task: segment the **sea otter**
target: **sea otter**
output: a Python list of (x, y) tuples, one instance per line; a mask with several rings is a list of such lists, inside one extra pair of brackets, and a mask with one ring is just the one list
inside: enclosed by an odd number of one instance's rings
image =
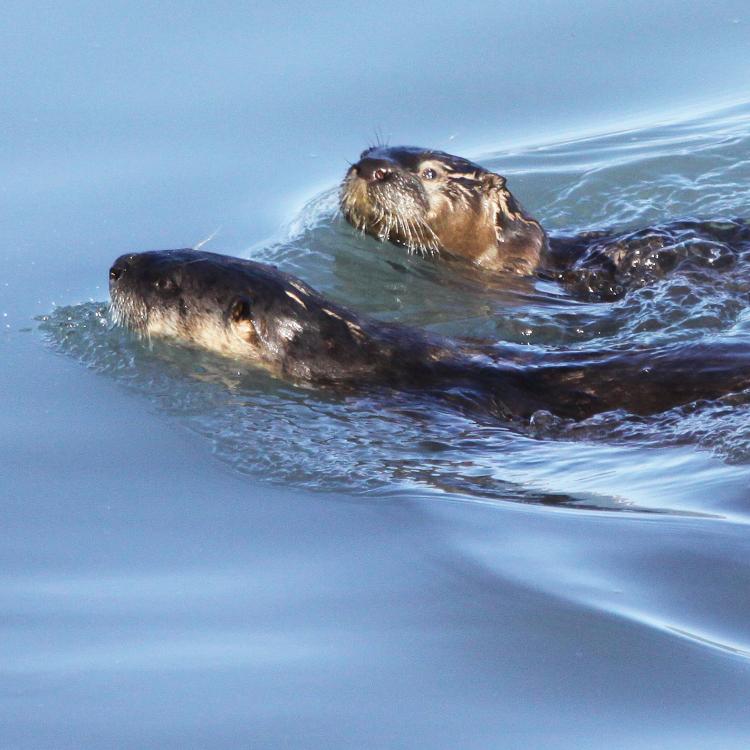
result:
[(383, 241), (388, 241), (422, 254), (437, 254), (463, 258), (484, 269), (560, 280), (584, 298), (610, 300), (620, 297), (629, 288), (649, 282), (688, 259), (704, 265), (723, 267), (733, 263), (738, 250), (750, 249), (750, 225), (740, 220), (714, 222), (680, 221), (634, 232), (596, 231), (573, 237), (549, 237), (539, 223), (526, 212), (507, 187), (505, 178), (461, 157), (439, 151), (420, 148), (375, 146), (364, 151), (347, 172), (340, 188), (340, 207), (346, 219), (356, 228)]
[(579, 420), (599, 412), (621, 408), (637, 414), (652, 413), (701, 398), (711, 398), (750, 386), (750, 353), (737, 344), (700, 344), (634, 352), (575, 352), (543, 351), (521, 346), (483, 346), (361, 316), (316, 292), (302, 281), (265, 264), (207, 252), (185, 249), (130, 254), (119, 257), (109, 270), (112, 320), (142, 336), (165, 338), (248, 362), (295, 383), (346, 390), (384, 387), (429, 394), (452, 403), (506, 419), (527, 419), (540, 410)]

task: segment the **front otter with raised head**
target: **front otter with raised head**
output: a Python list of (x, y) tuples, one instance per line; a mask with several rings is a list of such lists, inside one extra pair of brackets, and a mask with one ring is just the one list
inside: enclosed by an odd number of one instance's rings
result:
[(739, 344), (706, 344), (629, 352), (545, 352), (525, 347), (483, 346), (361, 316), (324, 297), (300, 280), (269, 265), (203, 251), (175, 250), (130, 254), (119, 257), (109, 271), (113, 321), (145, 337), (162, 337), (247, 362), (294, 382), (346, 390), (386, 386), (427, 395), (504, 418), (529, 418), (535, 411), (546, 410), (563, 417), (582, 418), (619, 407), (642, 415), (703, 398), (711, 398), (750, 386), (750, 354)]

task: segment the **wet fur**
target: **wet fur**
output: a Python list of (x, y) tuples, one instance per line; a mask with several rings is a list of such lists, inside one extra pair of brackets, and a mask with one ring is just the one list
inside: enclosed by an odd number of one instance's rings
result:
[(544, 352), (525, 347), (486, 347), (360, 316), (328, 299), (295, 277), (261, 263), (195, 250), (174, 250), (131, 254), (117, 259), (110, 272), (112, 320), (144, 337), (158, 336), (248, 362), (296, 383), (347, 390), (385, 386), (424, 393), (504, 418), (527, 418), (541, 409), (563, 417), (582, 419), (598, 412), (621, 408), (643, 415), (702, 398), (711, 398), (750, 386), (750, 356), (743, 347), (731, 344), (698, 345), (631, 352)]
[[(615, 300), (632, 288), (650, 283), (684, 262), (724, 267), (731, 264), (738, 253), (750, 248), (750, 227), (745, 221), (678, 221), (635, 232), (597, 231), (570, 237), (548, 237), (539, 223), (527, 214), (508, 189), (505, 178), (465, 159), (443, 152), (419, 148), (376, 146), (366, 150), (348, 170), (340, 188), (340, 207), (345, 218), (358, 230), (409, 248), (409, 252), (458, 256), (488, 270), (527, 275), (535, 274), (561, 282), (577, 296), (593, 300)], [(372, 179), (372, 171), (377, 165), (387, 173), (383, 180)], [(437, 176), (428, 180), (424, 174), (432, 168)]]
[[(359, 161), (348, 169), (340, 190), (340, 207), (345, 217), (354, 227), (383, 241), (387, 240), (419, 253), (460, 255), (483, 267), (523, 274), (532, 273), (536, 268), (545, 245), (545, 236), (541, 226), (525, 213), (507, 188), (505, 179), (465, 159), (442, 152), (409, 147), (391, 147), (375, 146), (363, 152)], [(378, 165), (388, 173), (382, 181), (366, 177)], [(422, 176), (430, 169), (436, 176), (428, 180)]]

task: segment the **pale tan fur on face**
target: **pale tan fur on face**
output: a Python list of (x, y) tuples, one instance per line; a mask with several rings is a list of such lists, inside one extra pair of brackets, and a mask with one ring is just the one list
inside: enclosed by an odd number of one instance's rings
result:
[[(462, 257), (483, 268), (523, 275), (534, 274), (539, 264), (547, 239), (540, 225), (524, 213), (506, 187), (505, 178), (459, 159), (442, 159), (425, 151), (425, 157), (413, 172), (396, 170), (385, 186), (370, 186), (351, 169), (345, 178), (341, 193), (341, 207), (348, 221), (361, 231), (372, 235), (383, 241), (389, 240), (421, 254), (449, 254)], [(425, 174), (426, 170), (434, 170), (434, 177)]]
[[(191, 312), (187, 317), (181, 316), (178, 310), (171, 306), (153, 306), (149, 309), (145, 303), (135, 295), (114, 292), (111, 309), (113, 322), (128, 328), (137, 334), (148, 339), (157, 338), (171, 339), (190, 346), (207, 349), (223, 356), (252, 362), (269, 370), (278, 369), (269, 358), (252, 321), (244, 319), (238, 321), (228, 320), (217, 314)], [(289, 337), (295, 332), (287, 325)]]
[[(479, 266), (524, 275), (532, 274), (539, 264), (539, 251), (531, 251), (527, 242), (518, 240), (504, 229), (509, 223), (542, 230), (536, 222), (519, 211), (511, 210), (511, 197), (503, 177), (490, 172), (473, 171), (468, 173), (451, 172), (450, 194), (437, 185), (429, 190), (430, 182), (425, 185), (430, 205), (428, 220), (445, 247), (461, 247), (463, 255)], [(455, 180), (456, 176), (470, 181), (470, 187)], [(426, 161), (421, 168), (436, 168)], [(502, 245), (503, 250), (499, 253), (497, 245)]]
[(387, 199), (387, 193), (374, 200), (368, 191), (367, 183), (350, 170), (344, 181), (341, 193), (341, 207), (347, 219), (356, 229), (374, 236), (382, 242), (391, 241), (405, 246), (410, 253), (437, 254), (440, 250), (440, 244), (428, 222), (423, 218), (424, 208), (416, 203), (405, 193), (400, 195), (396, 201)]
[[(425, 190), (429, 203), (427, 221), (440, 239), (441, 244), (445, 249), (464, 247), (463, 255), (479, 265), (483, 265), (485, 257), (495, 260), (497, 255), (496, 207), (494, 189), (482, 184), (477, 173), (473, 172), (464, 176), (475, 182), (477, 186), (467, 187), (457, 182), (452, 183), (450, 193), (444, 189), (444, 178), (425, 183)], [(425, 161), (421, 168), (439, 168)]]

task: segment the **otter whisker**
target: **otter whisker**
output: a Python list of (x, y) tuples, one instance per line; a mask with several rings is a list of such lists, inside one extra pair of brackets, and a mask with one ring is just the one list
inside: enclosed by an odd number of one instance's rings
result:
[(410, 252), (413, 252), (417, 250), (419, 246), (417, 241), (419, 238), (419, 233), (413, 218), (409, 217), (405, 219), (408, 230), (408, 244)]
[(411, 239), (410, 232), (406, 223), (406, 219), (400, 213), (396, 215), (397, 225), (402, 235), (405, 239), (407, 246), (411, 245)]
[(213, 240), (218, 234), (221, 230), (222, 226), (219, 226), (207, 237), (196, 244), (193, 248), (194, 250), (198, 250), (206, 244)]

